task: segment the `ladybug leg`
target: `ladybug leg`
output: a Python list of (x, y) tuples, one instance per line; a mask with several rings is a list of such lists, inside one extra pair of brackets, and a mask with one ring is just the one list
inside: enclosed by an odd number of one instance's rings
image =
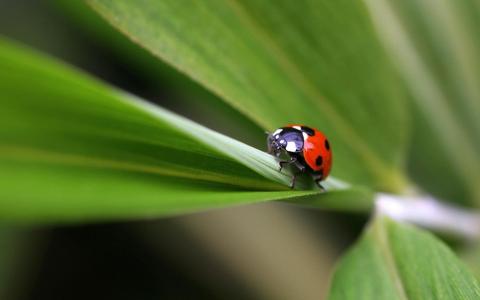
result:
[(279, 162), (279, 167), (280, 165), (279, 172), (281, 172), (285, 165), (287, 165), (297, 162), (297, 158), (295, 157), (291, 157), (290, 160), (284, 160)]
[(299, 162), (295, 159), (295, 164), (299, 171), (293, 174), (291, 183), (290, 187), (292, 190), (295, 186), (297, 176), (305, 172), (306, 168)]
[(317, 178), (316, 180), (315, 178), (315, 182), (320, 189), (324, 192), (326, 192), (326, 190), (320, 183), (322, 179), (321, 178)]
[(327, 190), (322, 186), (320, 182), (323, 180), (323, 174), (321, 173), (319, 173), (314, 175), (314, 180), (318, 187), (324, 192)]
[(299, 162), (297, 161), (295, 161), (295, 164), (299, 171), (301, 171), (298, 173), (302, 173), (306, 171), (306, 167)]
[(294, 189), (296, 181), (297, 176), (301, 173), (299, 172), (295, 173), (292, 177), (292, 180), (290, 186), (291, 189)]

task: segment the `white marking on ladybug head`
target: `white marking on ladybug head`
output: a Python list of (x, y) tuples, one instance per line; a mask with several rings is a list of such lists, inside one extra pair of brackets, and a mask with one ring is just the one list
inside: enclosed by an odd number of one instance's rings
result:
[(301, 130), (301, 127), (299, 126), (292, 126), (292, 128), (299, 130)]
[(283, 139), (278, 142), (282, 145), (283, 145), (287, 142)]
[(303, 132), (302, 131), (303, 139), (306, 140), (307, 140), (309, 136), (308, 135), (307, 133)]
[(277, 136), (284, 130), (280, 128), (281, 129), (278, 129), (272, 133), (273, 136)]
[(292, 152), (296, 152), (297, 148), (295, 142), (287, 142), (287, 144), (285, 148), (287, 151)]

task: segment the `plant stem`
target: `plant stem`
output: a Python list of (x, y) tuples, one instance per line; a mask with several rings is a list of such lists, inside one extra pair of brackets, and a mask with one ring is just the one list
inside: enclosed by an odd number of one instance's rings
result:
[(407, 222), (433, 230), (469, 239), (476, 239), (480, 238), (480, 213), (477, 211), (469, 211), (462, 208), (447, 204), (429, 195), (424, 195), (420, 196), (416, 195), (411, 195), (403, 196), (384, 193), (377, 193), (375, 197), (376, 214), (385, 215), (395, 220)]

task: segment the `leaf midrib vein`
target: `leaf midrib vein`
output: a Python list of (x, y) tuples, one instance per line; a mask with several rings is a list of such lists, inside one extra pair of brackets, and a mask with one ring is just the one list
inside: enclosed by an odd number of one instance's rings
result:
[(390, 244), (388, 236), (385, 229), (385, 221), (380, 219), (379, 220), (375, 220), (376, 224), (373, 224), (374, 228), (374, 237), (378, 242), (380, 253), (384, 261), (391, 278), (398, 293), (399, 298), (403, 300), (407, 300), (409, 299), (406, 292), (402, 279), (399, 273), (398, 269)]

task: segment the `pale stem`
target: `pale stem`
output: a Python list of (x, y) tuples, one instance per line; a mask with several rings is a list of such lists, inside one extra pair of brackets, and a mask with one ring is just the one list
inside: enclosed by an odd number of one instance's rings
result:
[(375, 199), (376, 209), (376, 213), (384, 215), (398, 221), (408, 222), (432, 230), (464, 237), (470, 239), (476, 239), (480, 238), (480, 213), (476, 211), (469, 211), (440, 201), (429, 195), (419, 196), (402, 196), (383, 193), (377, 193)]

